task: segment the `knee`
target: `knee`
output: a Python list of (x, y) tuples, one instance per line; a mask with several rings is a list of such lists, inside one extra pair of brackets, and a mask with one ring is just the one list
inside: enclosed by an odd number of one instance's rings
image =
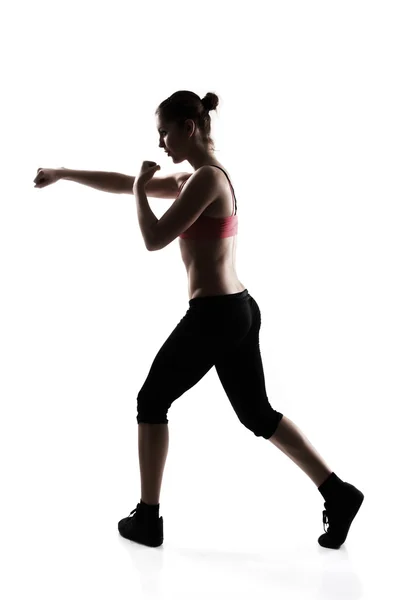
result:
[(159, 402), (157, 403), (153, 400), (141, 393), (139, 393), (137, 399), (137, 423), (168, 424), (167, 413), (169, 407), (162, 406)]
[(168, 424), (168, 419), (166, 418), (162, 420), (156, 417), (155, 420), (151, 417), (149, 417), (153, 420), (149, 420), (149, 418), (143, 417), (142, 416), (138, 414), (137, 417), (137, 424), (139, 425), (140, 423), (153, 424)]
[(267, 430), (267, 435), (262, 436), (266, 439), (270, 439), (275, 433), (283, 417), (283, 414), (278, 411), (274, 410), (274, 419), (272, 420), (271, 427)]
[(268, 417), (263, 419), (258, 419), (250, 424), (244, 423), (246, 427), (252, 431), (256, 437), (262, 437), (267, 440), (272, 437), (277, 429), (280, 422), (284, 414), (272, 409), (272, 412), (269, 412)]

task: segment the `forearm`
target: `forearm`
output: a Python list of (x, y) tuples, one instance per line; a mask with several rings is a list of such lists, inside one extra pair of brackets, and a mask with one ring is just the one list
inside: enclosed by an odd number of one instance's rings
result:
[(62, 169), (57, 169), (57, 173), (60, 179), (65, 179), (89, 186), (95, 189), (111, 193), (133, 193), (132, 189), (136, 177), (130, 177), (130, 176), (115, 172), (93, 171)]
[(139, 225), (147, 249), (151, 250), (153, 246), (153, 229), (158, 221), (159, 220), (150, 208), (145, 190), (145, 184), (136, 181), (133, 187), (133, 191), (136, 201), (137, 210)]

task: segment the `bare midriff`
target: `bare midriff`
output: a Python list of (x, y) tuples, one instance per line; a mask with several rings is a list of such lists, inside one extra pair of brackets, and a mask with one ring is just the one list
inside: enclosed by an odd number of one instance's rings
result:
[[(237, 278), (235, 263), (236, 259), (236, 248), (237, 236), (209, 240), (203, 239), (188, 239), (178, 238), (183, 262), (187, 271), (189, 299), (205, 296), (222, 295), (237, 293), (247, 289)], [(219, 171), (219, 188), (216, 200), (209, 205), (203, 214), (209, 217), (228, 217), (233, 214), (234, 204), (232, 192), (227, 178), (222, 171)], [(214, 162), (225, 170), (230, 178), (229, 174), (220, 163)]]

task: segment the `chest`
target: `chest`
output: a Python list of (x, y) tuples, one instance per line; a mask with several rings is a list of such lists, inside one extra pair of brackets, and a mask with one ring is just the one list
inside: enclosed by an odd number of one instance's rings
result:
[[(228, 264), (233, 266), (235, 262), (236, 246), (236, 236), (233, 236), (224, 238), (207, 240), (203, 239), (185, 239), (179, 238), (179, 242), (182, 259), (187, 269), (196, 268), (199, 270), (211, 270)], [(225, 175), (222, 172), (218, 182), (218, 188), (216, 200), (206, 208), (203, 214), (208, 217), (213, 218), (225, 218), (233, 215), (235, 211), (235, 204), (231, 186)]]

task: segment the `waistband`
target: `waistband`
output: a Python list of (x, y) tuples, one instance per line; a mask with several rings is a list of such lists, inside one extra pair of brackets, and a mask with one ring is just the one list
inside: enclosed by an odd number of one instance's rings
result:
[(189, 300), (190, 307), (194, 307), (213, 306), (217, 306), (234, 302), (246, 300), (251, 297), (247, 288), (241, 292), (232, 294), (209, 296), (205, 296), (194, 298)]

